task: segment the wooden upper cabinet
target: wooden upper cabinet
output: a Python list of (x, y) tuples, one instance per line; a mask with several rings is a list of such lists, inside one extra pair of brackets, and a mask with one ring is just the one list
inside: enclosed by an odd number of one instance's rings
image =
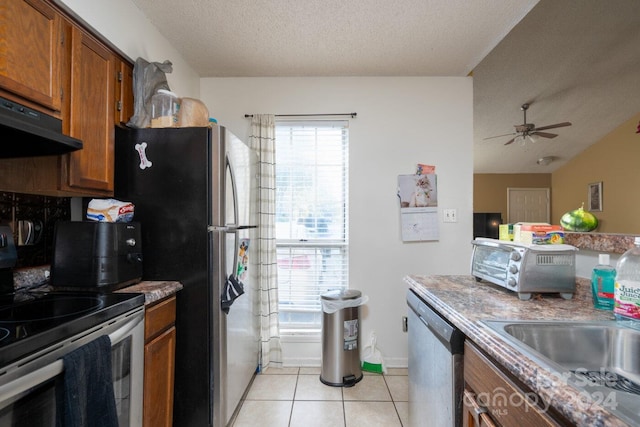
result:
[(126, 124), (133, 115), (133, 66), (127, 62), (117, 58), (116, 63), (115, 86), (115, 123), (122, 126)]
[(97, 193), (112, 194), (113, 190), (114, 156), (114, 130), (115, 66), (116, 58), (114, 53), (78, 27), (73, 26), (71, 32), (71, 55), (70, 108), (69, 113), (70, 135), (83, 141), (83, 149), (68, 154), (63, 163), (67, 170), (67, 182), (61, 184), (66, 190), (82, 192), (87, 189)]
[(104, 197), (113, 195), (115, 126), (125, 124), (133, 114), (133, 65), (108, 45), (49, 1), (43, 0), (0, 0), (0, 95), (43, 111), (61, 119), (63, 133), (81, 139), (84, 149), (58, 156), (0, 159), (0, 191), (7, 191), (58, 196), (87, 196)]
[(0, 89), (57, 112), (61, 110), (61, 47), (63, 40), (61, 29), (62, 16), (48, 4), (41, 0), (0, 0)]

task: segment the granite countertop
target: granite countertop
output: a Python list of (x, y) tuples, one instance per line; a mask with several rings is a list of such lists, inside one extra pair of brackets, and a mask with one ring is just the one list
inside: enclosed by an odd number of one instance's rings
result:
[(571, 386), (521, 353), (487, 326), (478, 321), (483, 320), (564, 320), (570, 321), (591, 320), (614, 320), (612, 312), (593, 309), (589, 280), (578, 279), (574, 299), (565, 300), (554, 294), (535, 295), (530, 301), (520, 301), (516, 294), (486, 282), (477, 282), (473, 276), (431, 276), (411, 275), (404, 278), (405, 282), (421, 297), (440, 313), (444, 317), (457, 327), (471, 340), (511, 373), (543, 398), (568, 419), (579, 426), (627, 426), (627, 424), (602, 407), (594, 403), (583, 404), (584, 399), (579, 390)]
[(183, 288), (183, 286), (180, 282), (174, 281), (143, 281), (136, 284), (117, 290), (116, 292), (125, 293), (143, 293), (145, 296), (145, 306), (147, 306), (166, 297), (173, 295)]
[(618, 234), (610, 233), (582, 232), (565, 232), (565, 243), (584, 249), (601, 252), (608, 252), (617, 254), (621, 254), (634, 246), (635, 235)]

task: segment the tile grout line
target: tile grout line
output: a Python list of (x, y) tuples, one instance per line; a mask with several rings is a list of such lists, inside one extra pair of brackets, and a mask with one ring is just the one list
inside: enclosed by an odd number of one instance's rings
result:
[(299, 382), (300, 374), (300, 370), (298, 367), (298, 372), (296, 376), (296, 384), (294, 390), (294, 392), (291, 403), (291, 407), (290, 411), (289, 418), (288, 426), (291, 427), (291, 425), (293, 413), (295, 403), (295, 399)]
[(341, 396), (342, 400), (343, 418), (343, 422), (345, 427), (347, 426), (346, 415), (346, 411), (344, 395), (344, 387), (341, 387)]
[(391, 399), (392, 404), (401, 427), (405, 427), (400, 416), (396, 403), (396, 401), (387, 382), (386, 375), (383, 375), (384, 381), (387, 388), (389, 392)]

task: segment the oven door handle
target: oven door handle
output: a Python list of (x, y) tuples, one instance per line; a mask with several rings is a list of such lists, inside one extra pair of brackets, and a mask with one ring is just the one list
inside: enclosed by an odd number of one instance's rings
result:
[[(64, 365), (62, 359), (59, 359), (47, 365), (4, 385), (0, 386), (0, 402), (5, 402), (55, 377), (64, 371)], [(127, 336), (145, 317), (140, 316), (128, 322), (128, 323), (121, 328), (108, 335), (112, 345), (117, 343)]]

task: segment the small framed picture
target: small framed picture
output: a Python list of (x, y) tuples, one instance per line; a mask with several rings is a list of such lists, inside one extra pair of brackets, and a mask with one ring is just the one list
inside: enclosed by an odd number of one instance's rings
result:
[(602, 211), (603, 205), (602, 182), (598, 182), (596, 183), (592, 183), (588, 184), (588, 211)]

